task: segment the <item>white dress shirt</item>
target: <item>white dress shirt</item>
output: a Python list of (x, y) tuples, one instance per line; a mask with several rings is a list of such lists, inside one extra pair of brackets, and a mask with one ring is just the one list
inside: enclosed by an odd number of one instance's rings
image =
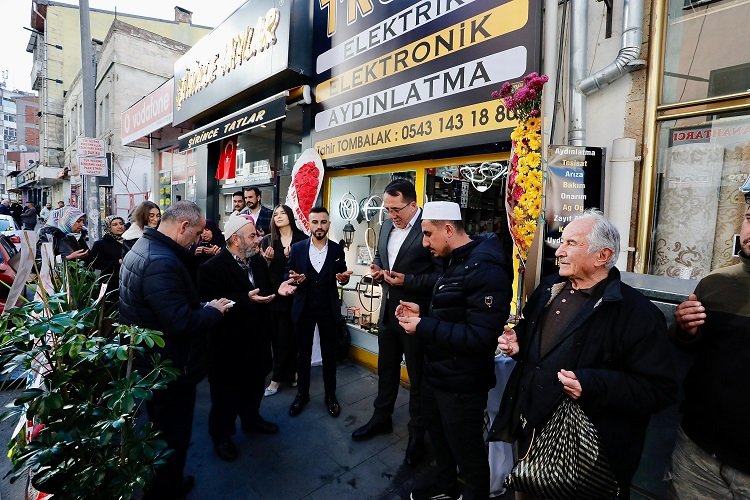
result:
[(421, 213), (421, 208), (418, 208), (413, 217), (403, 230), (393, 225), (390, 233), (389, 234), (387, 245), (388, 257), (388, 270), (392, 270), (401, 247), (413, 226)]
[(311, 238), (309, 246), (309, 258), (316, 272), (320, 273), (326, 259), (328, 250), (328, 240), (322, 249), (323, 250), (318, 250), (314, 245)]

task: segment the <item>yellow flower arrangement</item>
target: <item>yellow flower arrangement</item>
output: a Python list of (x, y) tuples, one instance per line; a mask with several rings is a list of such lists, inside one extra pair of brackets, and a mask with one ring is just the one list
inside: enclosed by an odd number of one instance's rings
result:
[(493, 97), (502, 99), (507, 110), (515, 112), (519, 123), (510, 134), (512, 145), (512, 153), (508, 174), (506, 195), (505, 199), (510, 233), (520, 262), (516, 286), (515, 315), (520, 318), (523, 302), (524, 289), (523, 284), (525, 265), (537, 228), (541, 213), (543, 182), (544, 178), (541, 167), (542, 158), (540, 153), (543, 143), (541, 132), (542, 123), (540, 117), (542, 88), (548, 81), (547, 76), (530, 73), (524, 77), (521, 83), (504, 82), (499, 91), (492, 93)]

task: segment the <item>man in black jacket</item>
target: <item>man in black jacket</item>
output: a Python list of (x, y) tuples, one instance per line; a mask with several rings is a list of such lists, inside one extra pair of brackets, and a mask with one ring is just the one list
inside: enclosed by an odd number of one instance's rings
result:
[(262, 237), (270, 233), (270, 224), (273, 212), (270, 208), (266, 207), (262, 204), (262, 193), (259, 187), (255, 186), (244, 188), (244, 198), (247, 206), (239, 213), (243, 215), (250, 215), (253, 219), (255, 223), (258, 236)]
[(657, 307), (636, 290), (621, 282), (619, 272), (614, 266), (620, 246), (619, 234), (616, 228), (597, 210), (587, 210), (584, 214), (567, 225), (563, 231), (561, 244), (556, 253), (559, 263), (559, 273), (545, 279), (534, 291), (523, 311), (524, 318), (514, 329), (508, 328), (498, 340), (501, 351), (517, 360), (490, 434), (490, 440), (518, 441), (519, 456), (525, 455), (534, 432), (539, 433), (561, 400), (567, 396), (577, 402), (598, 431), (600, 442), (620, 490), (619, 498), (629, 498), (629, 485), (638, 465), (650, 416), (675, 400), (676, 386), (673, 364), (674, 353), (667, 338), (664, 316)]
[(422, 246), (421, 209), (417, 206), (415, 187), (408, 179), (396, 179), (386, 187), (383, 197), (384, 208), (389, 212), (391, 218), (382, 224), (377, 249), (371, 268), (373, 280), (383, 283), (383, 298), (378, 325), (378, 390), (371, 419), (364, 425), (354, 431), (351, 438), (356, 441), (367, 440), (378, 434), (392, 432), (392, 416), (400, 382), (402, 356), (405, 357), (410, 384), (409, 413), (409, 439), (405, 456), (405, 464), (416, 465), (424, 455), (424, 437), (425, 429), (420, 405), (421, 383), (424, 359), (424, 351), (421, 340), (415, 336), (406, 334), (396, 321), (395, 310), (401, 300), (414, 302), (424, 309), (428, 307), (435, 276), (435, 266), (430, 252)]
[(287, 264), (287, 274), (294, 282), (296, 286), (292, 308), (292, 319), (294, 323), (298, 349), (298, 392), (289, 410), (291, 416), (298, 416), (309, 401), (310, 367), (315, 326), (318, 325), (323, 368), (323, 374), (325, 393), (325, 403), (328, 413), (335, 418), (340, 415), (340, 406), (336, 397), (336, 343), (341, 314), (341, 302), (338, 292), (337, 283), (343, 285), (347, 283), (352, 272), (347, 271), (344, 250), (340, 245), (328, 239), (330, 224), (328, 211), (322, 207), (312, 207), (308, 217), (311, 233), (311, 237), (292, 245)]
[(181, 375), (162, 390), (154, 391), (153, 398), (146, 403), (148, 416), (174, 453), (167, 459), (167, 463), (156, 471), (154, 482), (144, 498), (150, 499), (183, 498), (192, 487), (194, 481), (192, 477), (182, 477), (191, 434), (197, 382), (205, 375), (204, 336), (219, 324), (223, 315), (229, 308), (230, 301), (224, 298), (204, 303), (200, 301), (187, 267), (190, 257), (188, 250), (198, 239), (206, 222), (198, 206), (188, 200), (176, 203), (165, 212), (158, 229), (146, 228), (143, 235), (124, 258), (120, 274), (120, 292), (119, 305), (121, 322), (161, 331), (164, 335), (165, 345), (159, 353), (181, 371)]
[(483, 422), (488, 390), (495, 386), (494, 361), (497, 333), (509, 316), (512, 285), (511, 263), (494, 234), (478, 236), (473, 240), (464, 232), (459, 205), (451, 202), (430, 202), (425, 204), (422, 220), (423, 244), (434, 255), (446, 258), (446, 265), (434, 288), (429, 310), (425, 313), (417, 303), (402, 302), (395, 312), (405, 333), (418, 336), (424, 343), (426, 352), (422, 392), (422, 410), (435, 452), (437, 467), (437, 481), (411, 493), (411, 499), (416, 500), (433, 498), (452, 499), (461, 498), (456, 473), (458, 465), (463, 483), (463, 499), (485, 499), (489, 496), (490, 474), (483, 434)]
[(254, 223), (249, 216), (230, 215), (225, 227), (226, 247), (200, 267), (198, 271), (198, 288), (203, 298), (222, 296), (235, 302), (231, 310), (226, 313), (219, 327), (210, 333), (209, 379), (211, 398), (211, 407), (209, 415), (209, 431), (216, 453), (223, 461), (234, 461), (239, 453), (231, 438), (235, 431), (235, 421), (239, 415), (242, 430), (273, 434), (278, 432), (278, 426), (261, 418), (259, 411), (265, 385), (265, 378), (271, 367), (271, 354), (269, 312), (266, 305), (273, 300), (268, 266), (258, 251), (258, 239)]

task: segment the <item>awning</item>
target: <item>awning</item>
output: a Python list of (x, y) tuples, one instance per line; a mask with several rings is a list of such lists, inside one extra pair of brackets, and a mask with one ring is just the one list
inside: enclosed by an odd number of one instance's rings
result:
[(284, 118), (286, 110), (286, 98), (289, 92), (285, 91), (249, 106), (226, 117), (206, 125), (179, 137), (179, 148), (180, 152), (224, 139), (268, 123)]

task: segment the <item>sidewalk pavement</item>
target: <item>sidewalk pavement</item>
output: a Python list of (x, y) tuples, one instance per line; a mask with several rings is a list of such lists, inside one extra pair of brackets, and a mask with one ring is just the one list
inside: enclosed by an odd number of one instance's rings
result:
[(215, 454), (206, 428), (210, 404), (208, 383), (199, 384), (192, 440), (185, 473), (195, 476), (196, 484), (188, 498), (192, 500), (203, 499), (269, 499), (278, 500), (305, 499), (327, 500), (366, 499), (407, 499), (411, 490), (430, 478), (428, 462), (432, 460), (431, 453), (422, 465), (412, 468), (402, 464), (408, 439), (408, 390), (400, 388), (393, 419), (394, 433), (378, 436), (366, 442), (352, 442), (351, 433), (370, 419), (377, 390), (377, 377), (366, 369), (348, 360), (337, 368), (337, 397), (341, 405), (341, 417), (333, 418), (327, 414), (323, 399), (322, 369), (314, 366), (311, 375), (310, 401), (301, 415), (290, 418), (288, 411), (297, 389), (283, 386), (276, 395), (262, 399), (261, 413), (264, 418), (279, 425), (280, 431), (277, 435), (246, 434), (239, 430), (233, 439), (240, 452), (239, 459), (230, 463), (221, 461)]

